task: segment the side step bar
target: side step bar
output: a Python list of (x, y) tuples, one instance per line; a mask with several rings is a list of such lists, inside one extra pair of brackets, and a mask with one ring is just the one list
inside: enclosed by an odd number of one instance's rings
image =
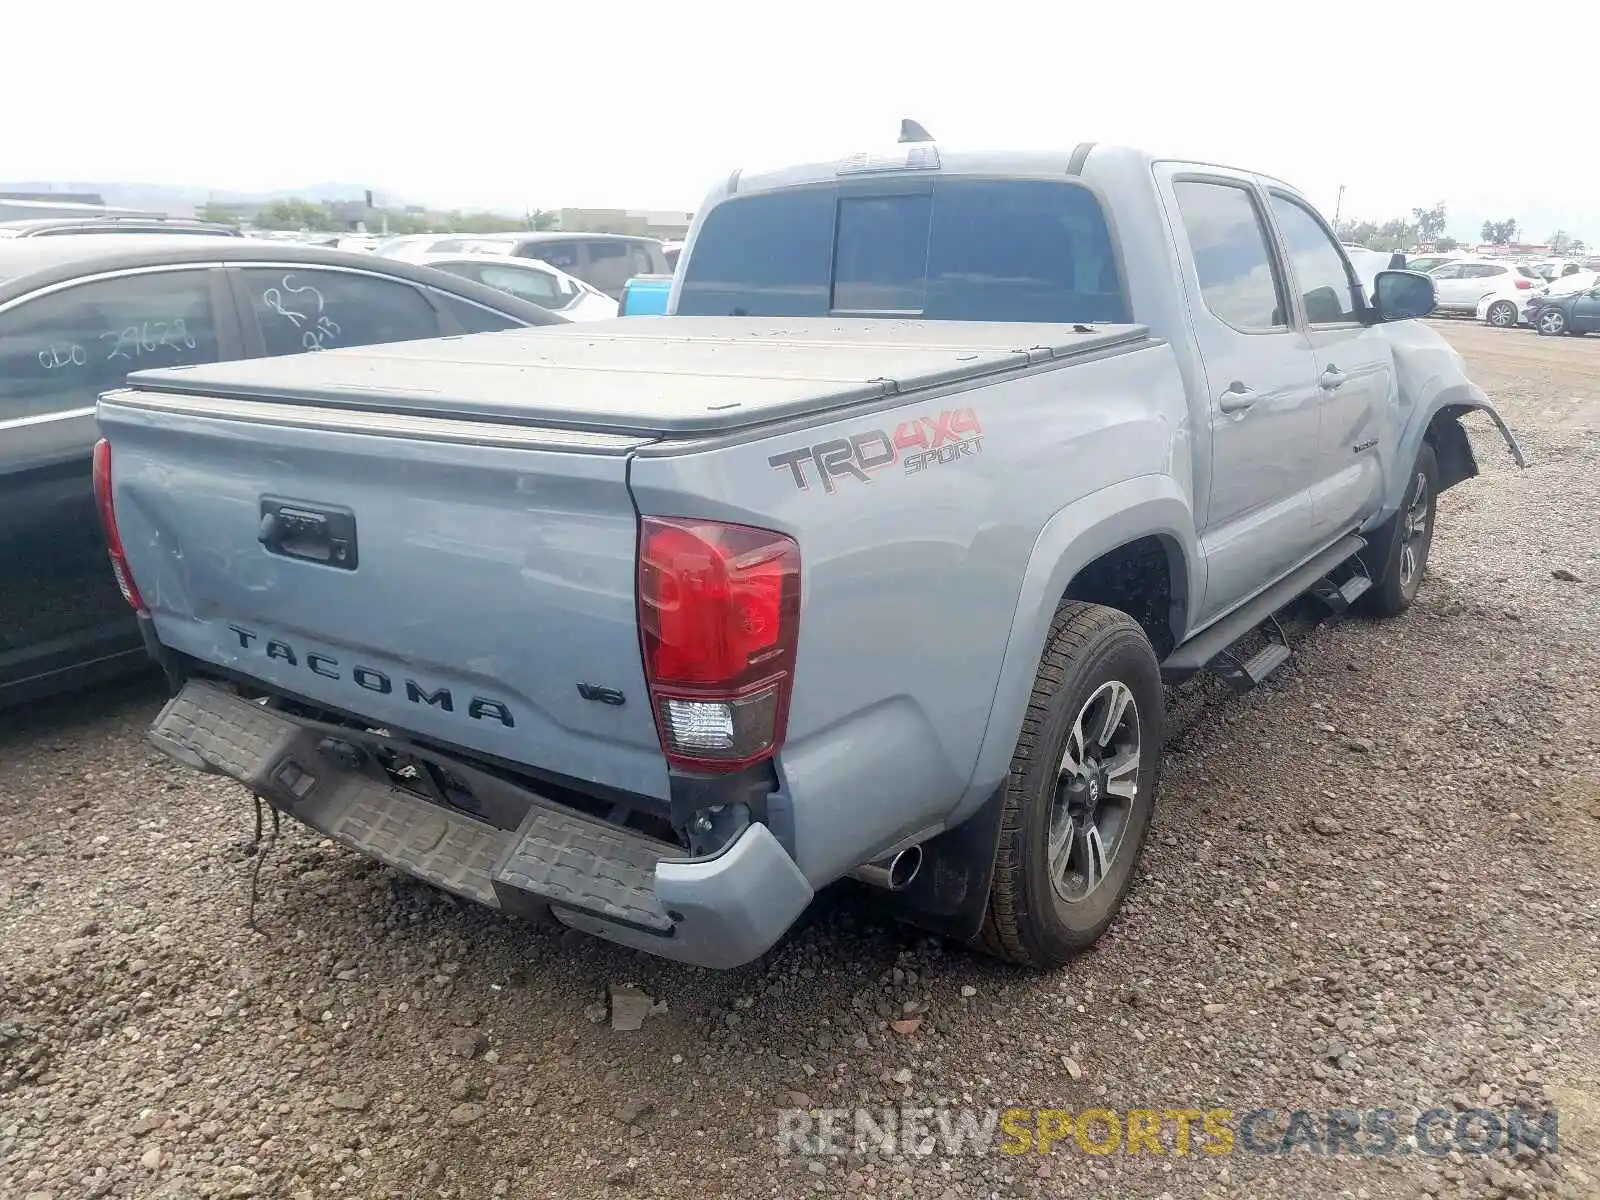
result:
[[(1327, 576), (1366, 547), (1366, 539), (1354, 534), (1344, 537), (1274, 585), (1176, 648), (1161, 665), (1162, 679), (1167, 682), (1180, 682), (1204, 670), (1213, 670), (1241, 690), (1247, 690), (1281, 668), (1293, 655), (1274, 614), (1303, 594), (1311, 593), (1341, 612), (1372, 585), (1364, 573), (1338, 586)], [(1243, 663), (1230, 653), (1232, 647), (1259, 628), (1267, 635), (1269, 644)]]

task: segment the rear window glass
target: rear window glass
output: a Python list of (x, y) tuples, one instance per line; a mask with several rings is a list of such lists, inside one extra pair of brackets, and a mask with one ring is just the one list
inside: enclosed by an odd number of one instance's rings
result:
[(875, 191), (827, 186), (729, 200), (711, 210), (687, 262), (678, 309), (681, 314), (806, 316), (836, 313), (914, 315), (927, 319), (1049, 322), (1126, 321), (1128, 310), (1104, 216), (1092, 193), (1078, 185), (1048, 181), (944, 179), (888, 182)]

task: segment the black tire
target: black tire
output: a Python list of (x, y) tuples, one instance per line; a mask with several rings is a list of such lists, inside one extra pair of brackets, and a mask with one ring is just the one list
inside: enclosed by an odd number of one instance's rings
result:
[(1497, 328), (1514, 328), (1518, 321), (1517, 310), (1515, 304), (1509, 301), (1496, 301), (1489, 306), (1485, 315), (1488, 324)]
[[(993, 956), (1040, 969), (1057, 968), (1094, 944), (1112, 922), (1130, 888), (1154, 812), (1164, 733), (1164, 696), (1156, 655), (1144, 631), (1127, 615), (1106, 607), (1064, 600), (1056, 611), (1011, 765), (1004, 801), (995, 870), (985, 921), (976, 943)], [(1108, 815), (1121, 803), (1126, 809), (1098, 886), (1088, 885), (1089, 875), (1072, 875), (1086, 884), (1086, 894), (1075, 900), (1059, 893), (1048, 863), (1052, 814), (1064, 817), (1069, 794), (1087, 798), (1091, 811)], [(1111, 685), (1120, 685), (1130, 696), (1138, 736), (1136, 765), (1106, 775), (1096, 768), (1098, 791), (1091, 791), (1086, 777), (1063, 789), (1062, 762), (1081, 714), (1102, 723), (1102, 708), (1122, 696)], [(1074, 834), (1062, 863), (1069, 866), (1074, 853), (1082, 857), (1087, 841)], [(1079, 757), (1092, 763), (1099, 746)], [(1123, 795), (1131, 779), (1133, 796)]]
[(1541, 335), (1550, 336), (1557, 336), (1567, 332), (1567, 323), (1564, 313), (1555, 308), (1546, 308), (1541, 310), (1536, 321), (1536, 328)]
[[(1436, 512), (1438, 467), (1433, 445), (1425, 441), (1412, 468), (1400, 507), (1373, 543), (1384, 553), (1372, 586), (1357, 602), (1358, 609), (1372, 616), (1393, 617), (1405, 612), (1415, 602), (1425, 571), (1433, 537)], [(1408, 565), (1406, 556), (1408, 546), (1412, 553)]]

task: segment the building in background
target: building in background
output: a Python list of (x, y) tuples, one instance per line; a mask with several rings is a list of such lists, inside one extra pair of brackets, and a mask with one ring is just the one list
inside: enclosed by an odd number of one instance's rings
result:
[(616, 233), (652, 237), (667, 241), (681, 240), (686, 235), (694, 213), (672, 210), (578, 208), (563, 208), (558, 211), (557, 227), (564, 232)]
[(104, 216), (140, 216), (167, 215), (149, 210), (107, 206), (91, 193), (63, 193), (44, 197), (34, 193), (0, 192), (0, 221), (12, 221), (42, 218)]

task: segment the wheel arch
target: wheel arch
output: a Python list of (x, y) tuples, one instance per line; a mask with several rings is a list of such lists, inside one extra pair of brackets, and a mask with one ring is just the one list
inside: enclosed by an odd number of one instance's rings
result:
[(1419, 406), (1402, 432), (1394, 459), (1396, 466), (1386, 484), (1384, 505), (1379, 520), (1386, 520), (1397, 511), (1409, 480), (1409, 469), (1425, 439), (1432, 444), (1440, 461), (1440, 492), (1480, 473), (1466, 432), (1459, 419), (1472, 412), (1484, 412), (1499, 430), (1514, 460), (1520, 468), (1527, 464), (1519, 443), (1488, 396), (1476, 385), (1464, 380), (1457, 384), (1441, 388), (1426, 406)]
[[(1079, 599), (1102, 604), (1107, 598), (1102, 568), (1120, 557), (1163, 572), (1165, 629), (1171, 645), (1181, 642), (1204, 594), (1205, 573), (1197, 552), (1192, 508), (1177, 478), (1152, 474), (1127, 480), (1098, 491), (1057, 512), (1040, 531), (1025, 571), (985, 729), (965, 796), (949, 821), (953, 825), (973, 813), (1006, 777), (1054, 615), (1063, 599)], [(1143, 627), (1153, 614), (1130, 613)]]

